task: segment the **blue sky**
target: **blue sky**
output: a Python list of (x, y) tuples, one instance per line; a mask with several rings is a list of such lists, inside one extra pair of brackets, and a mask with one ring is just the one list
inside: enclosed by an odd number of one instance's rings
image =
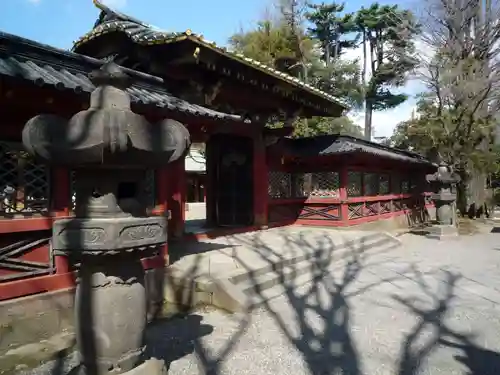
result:
[[(214, 41), (220, 45), (226, 45), (229, 37), (242, 28), (249, 29), (264, 13), (271, 0), (121, 0), (108, 0), (103, 2), (114, 8), (167, 31), (184, 31), (188, 29), (203, 34), (205, 38)], [(2, 4), (0, 10), (0, 30), (6, 32), (18, 35), (60, 48), (68, 49), (72, 46), (72, 42), (90, 30), (99, 13), (91, 0), (0, 0)], [(402, 121), (409, 116), (414, 104), (412, 100), (397, 110), (376, 114), (374, 124), (377, 135), (390, 135), (396, 120)], [(346, 11), (354, 11), (363, 5), (368, 6), (373, 1), (365, 0), (347, 1)], [(356, 122), (362, 123), (362, 117), (356, 116)], [(392, 3), (389, 1), (378, 1), (382, 3)]]

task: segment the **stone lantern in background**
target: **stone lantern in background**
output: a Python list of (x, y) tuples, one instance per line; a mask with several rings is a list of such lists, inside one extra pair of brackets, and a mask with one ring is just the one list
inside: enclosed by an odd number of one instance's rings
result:
[(426, 180), (430, 183), (433, 193), (431, 197), (435, 205), (436, 211), (436, 216), (437, 224), (430, 228), (430, 232), (428, 236), (432, 238), (442, 239), (457, 236), (458, 232), (456, 220), (456, 185), (461, 179), (454, 173), (453, 173), (448, 165), (440, 160), (437, 171), (433, 174), (426, 175)]
[(79, 264), (78, 277), (75, 299), (75, 322), (78, 349), (84, 366), (89, 374), (120, 374), (141, 366), (149, 375), (161, 370), (161, 361), (147, 361), (141, 364), (144, 347), (143, 336), (146, 323), (146, 298), (144, 272), (140, 259), (158, 251), (167, 241), (166, 216), (147, 216), (146, 169), (163, 166), (183, 156), (190, 145), (189, 133), (183, 125), (173, 120), (167, 119), (152, 125), (143, 117), (130, 110), (130, 98), (126, 90), (131, 84), (130, 77), (116, 64), (108, 63), (88, 76), (96, 88), (91, 95), (90, 108), (74, 115), (69, 121), (53, 115), (39, 115), (28, 121), (23, 131), (23, 142), (28, 152), (47, 164), (65, 166), (74, 170), (76, 197), (74, 217), (58, 220), (53, 224), (52, 244), (54, 251), (68, 256), (73, 264)]

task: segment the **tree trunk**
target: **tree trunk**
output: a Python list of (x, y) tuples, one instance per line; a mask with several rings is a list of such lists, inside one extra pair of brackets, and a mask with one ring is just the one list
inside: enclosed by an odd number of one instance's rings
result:
[(371, 140), (372, 128), (372, 118), (373, 110), (372, 103), (370, 99), (366, 99), (365, 102), (365, 126), (364, 133), (365, 139), (369, 141)]
[(469, 176), (465, 170), (461, 170), (457, 172), (460, 177), (460, 181), (457, 184), (457, 207), (462, 217), (463, 217), (469, 214), (468, 209), (467, 199), (469, 180)]

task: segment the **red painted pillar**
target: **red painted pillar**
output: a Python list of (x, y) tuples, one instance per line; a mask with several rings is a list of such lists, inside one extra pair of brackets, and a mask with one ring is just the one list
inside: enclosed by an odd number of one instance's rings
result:
[[(156, 170), (156, 174), (155, 178), (156, 184), (157, 205), (158, 214), (166, 216), (167, 220), (167, 231), (169, 222), (168, 199), (169, 196), (168, 191), (168, 167), (164, 167)], [(166, 264), (168, 264), (168, 242), (162, 249), (160, 255), (162, 260)]]
[(169, 182), (168, 180), (169, 194), (168, 206), (171, 214), (171, 219), (169, 227), (169, 231), (171, 235), (177, 238), (183, 237), (184, 231), (185, 217), (186, 185), (186, 176), (185, 172), (184, 157), (170, 164), (168, 172)]
[(268, 169), (266, 157), (266, 148), (261, 134), (258, 134), (254, 139), (253, 166), (253, 178), (254, 190), (253, 195), (254, 225), (265, 228), (268, 224)]
[(340, 187), (339, 192), (341, 204), (340, 210), (341, 212), (341, 219), (344, 226), (349, 225), (348, 220), (349, 222), (349, 212), (347, 200), (348, 198), (347, 190), (348, 182), (348, 170), (347, 165), (342, 165), (340, 171)]
[(215, 205), (216, 201), (215, 192), (216, 192), (215, 188), (216, 158), (216, 154), (213, 146), (209, 138), (206, 143), (205, 154), (205, 172), (206, 170), (204, 188), (205, 196), (206, 218), (206, 227), (213, 227), (216, 225), (215, 214)]
[[(54, 218), (68, 217), (70, 215), (71, 195), (71, 190), (70, 171), (66, 168), (58, 167), (52, 169), (52, 177), (51, 181), (52, 191), (52, 202), (51, 213)], [(70, 266), (67, 256), (55, 255), (54, 261), (55, 263), (56, 273), (61, 274), (68, 273), (70, 270)]]

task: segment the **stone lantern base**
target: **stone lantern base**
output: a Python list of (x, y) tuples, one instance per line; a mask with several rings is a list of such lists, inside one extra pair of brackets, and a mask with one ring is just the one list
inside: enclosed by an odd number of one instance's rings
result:
[(432, 239), (443, 240), (454, 239), (458, 239), (458, 229), (456, 226), (452, 225), (434, 225), (429, 228), (429, 231), (426, 237)]

